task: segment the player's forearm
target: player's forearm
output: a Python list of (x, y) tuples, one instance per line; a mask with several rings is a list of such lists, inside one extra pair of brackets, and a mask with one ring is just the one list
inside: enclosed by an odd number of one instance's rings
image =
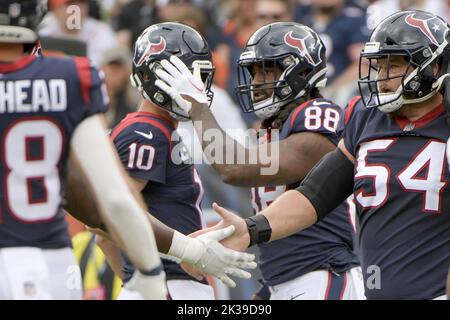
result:
[(267, 236), (267, 230), (271, 229), (270, 240), (274, 240), (285, 237), (293, 233), (300, 231), (316, 222), (318, 220), (323, 218), (347, 198), (353, 191), (354, 182), (353, 177), (354, 166), (350, 159), (345, 155), (340, 147), (329, 153), (319, 161), (316, 165), (308, 174), (297, 189), (288, 191), (283, 194), (267, 208), (261, 212), (267, 219), (255, 217), (246, 219), (249, 224), (249, 220), (256, 219), (254, 227), (251, 223), (249, 231), (251, 245), (269, 240)]
[(94, 196), (92, 188), (88, 181), (88, 179), (82, 170), (78, 161), (72, 152), (70, 152), (68, 166), (69, 169), (67, 175), (65, 189), (66, 187), (66, 201), (65, 208), (67, 212), (87, 226), (91, 228), (96, 228), (106, 230), (98, 205)]
[(270, 240), (271, 241), (286, 237), (290, 235), (306, 228), (314, 224), (317, 220), (317, 215), (314, 208), (306, 197), (297, 191), (291, 190), (284, 193), (278, 198), (267, 208), (259, 213), (264, 215), (267, 218), (272, 229), (272, 234)]
[[(67, 200), (66, 208), (70, 214), (91, 228), (106, 230), (96, 198), (94, 196), (93, 191), (75, 156), (71, 154), (69, 162), (70, 169), (68, 173), (66, 188)], [(170, 247), (174, 230), (164, 224), (150, 214), (148, 214), (148, 219), (149, 219), (155, 234), (156, 242), (159, 252), (167, 253)], [(139, 201), (140, 194), (137, 190), (133, 190), (133, 196)]]
[[(262, 165), (257, 148), (246, 148), (226, 133), (219, 125), (211, 112), (207, 107), (192, 107), (190, 114), (195, 130), (200, 141), (205, 154), (212, 166), (220, 175), (223, 181), (232, 185), (245, 186), (253, 186), (258, 183), (262, 168), (270, 167), (270, 163)], [(215, 136), (220, 137), (218, 142), (213, 140)], [(214, 154), (211, 154), (211, 146), (214, 146)]]
[(149, 213), (148, 218), (151, 224), (155, 234), (156, 242), (158, 249), (159, 252), (164, 254), (168, 253), (171, 246), (174, 234), (174, 230), (163, 223), (150, 214)]

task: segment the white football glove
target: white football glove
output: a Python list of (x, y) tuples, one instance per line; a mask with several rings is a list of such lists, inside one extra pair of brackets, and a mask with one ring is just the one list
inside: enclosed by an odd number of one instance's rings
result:
[(144, 300), (167, 300), (167, 290), (165, 274), (162, 270), (159, 275), (150, 276), (142, 274), (139, 270), (136, 270), (133, 275), (133, 277), (123, 286), (127, 289), (131, 291), (138, 291)]
[(198, 66), (194, 67), (193, 74), (188, 68), (177, 56), (173, 55), (170, 58), (170, 62), (166, 60), (161, 60), (161, 65), (163, 68), (157, 69), (155, 72), (160, 79), (155, 81), (155, 85), (171, 97), (178, 105), (181, 108), (188, 114), (192, 106), (191, 103), (184, 98), (188, 96), (200, 104), (208, 104), (208, 98), (205, 89), (204, 84), (201, 79), (200, 70)]
[(188, 237), (180, 233), (175, 231), (170, 249), (168, 255), (175, 257), (193, 265), (204, 272), (213, 276), (219, 279), (226, 285), (235, 288), (236, 284), (228, 275), (234, 276), (239, 278), (248, 279), (252, 277), (250, 273), (239, 268), (255, 269), (257, 265), (255, 261), (255, 255), (229, 249), (220, 244), (219, 242), (234, 233), (235, 227), (232, 225), (222, 229), (205, 233), (195, 238)]

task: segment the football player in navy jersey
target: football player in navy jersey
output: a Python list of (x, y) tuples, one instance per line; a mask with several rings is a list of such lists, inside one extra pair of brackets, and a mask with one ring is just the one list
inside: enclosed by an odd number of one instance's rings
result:
[[(85, 58), (50, 58), (34, 55), (39, 45), (34, 29), (46, 9), (46, 1), (34, 0), (18, 1), (0, 0), (0, 117), (2, 156), (0, 167), (1, 190), (0, 197), (0, 299), (81, 299), (81, 281), (78, 267), (72, 253), (63, 210), (66, 174), (74, 169), (82, 176), (87, 186), (78, 185), (75, 200), (83, 188), (91, 192), (89, 200), (98, 209), (94, 218), (79, 216), (90, 222), (103, 220), (110, 234), (129, 256), (138, 269), (128, 287), (139, 292), (146, 299), (165, 299), (167, 293), (165, 277), (155, 245), (153, 233), (145, 213), (143, 200), (134, 196), (124, 178), (124, 172), (110, 141), (105, 134), (106, 130), (102, 113), (106, 108), (102, 77)], [(165, 228), (164, 243), (170, 253), (182, 260), (204, 268), (206, 272), (221, 274), (226, 267), (242, 265), (241, 257), (248, 263), (249, 256), (242, 256), (216, 243), (233, 230), (227, 229), (195, 239), (178, 236), (169, 228)], [(161, 226), (153, 222), (158, 228), (161, 234)]]
[(62, 208), (64, 193), (64, 181), (69, 153), (78, 161), (94, 192), (106, 225), (115, 239), (130, 256), (140, 270), (131, 285), (147, 298), (164, 299), (166, 295), (164, 277), (152, 230), (142, 205), (133, 198), (122, 176), (122, 170), (110, 142), (105, 135), (105, 127), (102, 113), (106, 110), (105, 97), (102, 91), (102, 78), (86, 59), (80, 58), (72, 59), (48, 58), (35, 55), (39, 44), (35, 28), (46, 11), (46, 1), (38, 0), (15, 1), (1, 0), (0, 5), (0, 116), (2, 159), (0, 166), (1, 191), (0, 202), (0, 299), (81, 299), (81, 281), (78, 267), (71, 250), (71, 243)]
[[(279, 169), (276, 174), (266, 175), (260, 171), (265, 167), (260, 158), (258, 164), (230, 164), (212, 161), (214, 167), (221, 175), (224, 181), (235, 185), (252, 187), (252, 203), (256, 215), (287, 190), (295, 188), (317, 161), (328, 152), (336, 148), (339, 135), (337, 128), (341, 115), (340, 107), (321, 96), (319, 88), (325, 86), (326, 61), (325, 48), (320, 38), (312, 29), (297, 23), (277, 23), (267, 24), (255, 32), (250, 38), (238, 62), (239, 72), (237, 93), (241, 106), (245, 112), (253, 112), (263, 120), (262, 128), (269, 130), (260, 143), (271, 147), (279, 145)], [(363, 297), (361, 276), (358, 280), (359, 261), (353, 250), (353, 231), (348, 218), (347, 208), (343, 204), (321, 222), (308, 229), (281, 240), (260, 245), (261, 259), (260, 266), (265, 284), (271, 292), (270, 299), (357, 299)], [(188, 97), (190, 83), (195, 83), (195, 77), (175, 55), (169, 61), (161, 61), (165, 70), (157, 70), (156, 74), (162, 79), (155, 83), (175, 99), (180, 99), (180, 92)], [(200, 138), (211, 129), (221, 130), (208, 107), (194, 102), (189, 113)], [(246, 154), (246, 160), (260, 152), (260, 148), (246, 149), (240, 146), (236, 154)], [(227, 136), (225, 146), (234, 145), (232, 138)], [(205, 150), (210, 142), (200, 139)], [(230, 151), (224, 148), (223, 155)], [(280, 134), (275, 138), (277, 129)]]
[[(161, 67), (161, 61), (175, 54), (192, 68), (197, 67), (203, 79), (198, 86), (205, 85), (209, 96), (214, 70), (212, 66), (210, 49), (201, 35), (191, 27), (178, 23), (167, 22), (150, 26), (141, 35), (136, 42), (133, 60), (133, 73), (131, 77), (132, 84), (142, 93), (144, 99), (137, 112), (129, 114), (111, 131), (111, 137), (119, 154), (122, 163), (128, 172), (135, 187), (140, 191), (151, 214), (156, 218), (181, 234), (191, 234), (206, 226), (200, 206), (203, 192), (201, 181), (193, 165), (188, 152), (176, 131), (178, 122), (190, 120), (188, 114), (154, 84), (156, 78), (155, 71)], [(172, 299), (214, 299), (213, 288), (204, 281), (199, 281), (188, 274), (174, 261), (163, 259), (169, 294)], [(127, 256), (123, 255), (121, 263), (124, 282), (128, 282), (135, 271)], [(237, 276), (249, 276), (249, 274), (230, 268), (219, 278), (229, 285), (234, 286), (234, 282), (224, 274), (228, 273)], [(138, 295), (130, 293), (125, 287), (120, 294), (119, 299), (139, 299)], [(103, 240), (99, 242), (106, 252), (111, 252), (112, 243)], [(118, 267), (117, 259), (110, 262)], [(217, 255), (216, 260), (222, 260)]]
[(306, 4), (297, 6), (294, 14), (295, 21), (309, 26), (315, 30), (319, 35), (327, 48), (327, 59), (328, 67), (327, 76), (329, 85), (327, 89), (332, 89), (335, 95), (341, 94), (338, 90), (349, 90), (345, 88), (348, 84), (355, 85), (354, 91), (357, 91), (356, 81), (358, 78), (358, 70), (359, 54), (369, 35), (369, 30), (366, 26), (366, 15), (364, 11), (348, 1), (340, 0), (313, 0)]
[(387, 17), (374, 30), (361, 55), (361, 62), (369, 65), (368, 74), (360, 74), (361, 97), (357, 97), (350, 102), (345, 113), (345, 130), (337, 149), (326, 155), (311, 171), (296, 190), (287, 191), (252, 220), (244, 221), (222, 208), (217, 208), (227, 219), (218, 226), (234, 223), (237, 229), (233, 237), (228, 239), (226, 244), (236, 248), (279, 239), (312, 225), (324, 218), (349, 195), (354, 193), (357, 213), (360, 226), (359, 235), (360, 257), (365, 283), (365, 294), (368, 299), (444, 299), (446, 277), (450, 263), (450, 212), (449, 173), (445, 153), (446, 142), (450, 134), (441, 92), (442, 82), (449, 74), (443, 63), (449, 48), (449, 26), (442, 18), (423, 11), (402, 11)]

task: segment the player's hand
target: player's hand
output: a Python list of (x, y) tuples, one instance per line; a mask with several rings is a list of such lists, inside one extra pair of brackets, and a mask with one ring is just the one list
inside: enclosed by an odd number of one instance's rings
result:
[(219, 214), (222, 219), (218, 223), (211, 227), (202, 229), (190, 234), (189, 237), (198, 237), (198, 236), (208, 232), (225, 228), (231, 225), (235, 226), (235, 232), (230, 236), (221, 241), (222, 244), (228, 248), (239, 251), (245, 251), (248, 247), (250, 240), (246, 224), (244, 220), (239, 216), (224, 208), (220, 206), (216, 203), (213, 203), (213, 209)]
[(180, 266), (183, 270), (184, 271), (192, 277), (200, 281), (204, 280), (206, 278), (207, 274), (202, 271), (191, 264), (182, 262), (181, 264), (180, 262)]
[(240, 278), (247, 279), (251, 278), (251, 274), (239, 268), (248, 268), (252, 269), (256, 268), (255, 256), (251, 254), (235, 251), (225, 247), (221, 244), (219, 242), (231, 236), (235, 230), (234, 226), (228, 226), (227, 228), (210, 231), (195, 238), (203, 243), (205, 250), (199, 260), (194, 265), (202, 271), (210, 274), (220, 279), (225, 284), (231, 287), (235, 287), (236, 285), (234, 281), (228, 275)]
[(216, 203), (213, 203), (213, 209), (220, 215), (222, 219), (219, 223), (212, 227), (213, 231), (215, 229), (223, 228), (232, 224), (235, 228), (235, 232), (230, 236), (221, 241), (222, 244), (228, 248), (240, 251), (244, 251), (247, 249), (250, 242), (250, 238), (248, 232), (247, 226), (245, 222), (242, 218), (228, 210), (220, 206)]
[(233, 225), (226, 228), (214, 230), (202, 234), (195, 238), (188, 237), (183, 235), (176, 231), (172, 240), (172, 244), (168, 254), (178, 258), (185, 262), (192, 264), (203, 273), (211, 275), (219, 279), (226, 285), (232, 287), (237, 286), (230, 276), (247, 279), (251, 277), (251, 274), (241, 269), (252, 269), (256, 268), (255, 255), (242, 252), (238, 252), (225, 247), (218, 242), (232, 235), (235, 229)]
[(165, 277), (165, 273), (161, 272), (159, 275), (151, 276), (144, 275), (140, 272), (137, 269), (134, 273), (132, 278), (126, 283), (124, 287), (131, 291), (135, 291), (139, 292), (144, 300), (167, 300), (167, 289)]
[(170, 62), (166, 60), (161, 60), (161, 65), (164, 69), (157, 69), (155, 72), (160, 79), (155, 81), (155, 85), (157, 86), (167, 94), (183, 109), (188, 113), (193, 105), (208, 105), (208, 98), (206, 93), (204, 84), (201, 79), (199, 66), (195, 67), (192, 73), (184, 63), (176, 56), (172, 55), (170, 58)]
[(225, 228), (231, 225), (235, 226), (235, 232), (231, 235), (220, 242), (226, 247), (234, 250), (241, 251), (245, 251), (248, 247), (250, 240), (246, 223), (242, 218), (228, 210), (220, 206), (216, 203), (213, 203), (213, 209), (221, 216), (222, 220), (215, 225), (211, 227), (202, 229), (195, 232), (188, 236), (194, 237), (198, 237), (198, 236), (208, 232)]

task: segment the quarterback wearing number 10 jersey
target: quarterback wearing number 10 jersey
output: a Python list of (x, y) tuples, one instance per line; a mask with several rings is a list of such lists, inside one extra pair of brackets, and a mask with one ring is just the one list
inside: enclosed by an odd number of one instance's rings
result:
[[(190, 156), (181, 139), (177, 134), (174, 121), (170, 118), (148, 112), (141, 111), (128, 114), (112, 131), (111, 137), (118, 152), (122, 163), (127, 170), (131, 177), (148, 182), (141, 192), (150, 213), (162, 222), (184, 234), (190, 234), (204, 227), (205, 223), (200, 206), (203, 190), (200, 178), (191, 162)], [(168, 281), (175, 280), (196, 280), (181, 269), (178, 263), (163, 259), (163, 263)], [(127, 257), (122, 255), (122, 269), (125, 283), (133, 276), (134, 268)], [(169, 294), (172, 291), (169, 285)]]

